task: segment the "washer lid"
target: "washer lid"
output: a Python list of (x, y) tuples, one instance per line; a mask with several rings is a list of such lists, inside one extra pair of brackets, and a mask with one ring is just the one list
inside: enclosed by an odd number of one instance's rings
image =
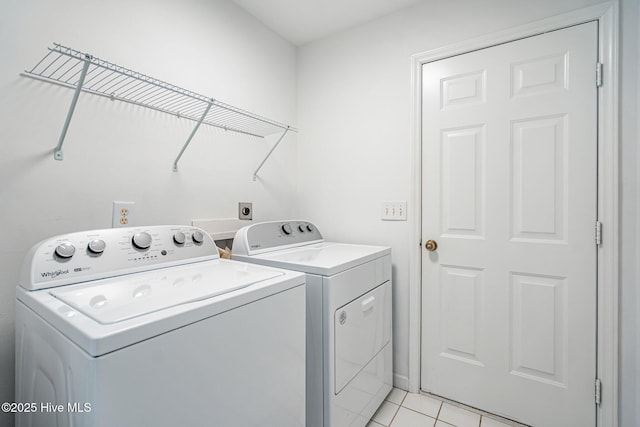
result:
[(48, 293), (101, 324), (112, 324), (179, 305), (206, 299), (243, 288), (259, 282), (283, 275), (285, 273), (249, 264), (237, 263), (221, 263), (217, 261), (202, 263), (202, 268), (194, 269), (191, 265), (130, 275), (52, 289)]

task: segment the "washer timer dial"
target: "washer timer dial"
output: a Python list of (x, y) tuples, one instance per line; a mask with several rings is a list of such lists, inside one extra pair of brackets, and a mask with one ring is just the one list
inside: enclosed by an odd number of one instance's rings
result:
[(148, 249), (151, 245), (152, 241), (152, 238), (150, 234), (146, 232), (140, 232), (135, 234), (132, 238), (132, 243), (135, 247), (139, 249), (144, 250)]

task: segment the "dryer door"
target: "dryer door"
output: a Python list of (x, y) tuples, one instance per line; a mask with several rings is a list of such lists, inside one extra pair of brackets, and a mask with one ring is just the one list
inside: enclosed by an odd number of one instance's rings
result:
[(391, 339), (391, 304), (392, 300), (391, 291), (391, 282), (388, 281), (336, 310), (334, 314), (335, 382), (335, 394), (339, 393)]

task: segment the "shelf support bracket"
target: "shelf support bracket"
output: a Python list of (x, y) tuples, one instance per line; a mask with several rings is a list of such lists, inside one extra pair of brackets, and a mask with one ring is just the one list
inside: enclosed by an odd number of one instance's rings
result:
[(283, 133), (276, 142), (263, 160), (255, 171), (253, 175), (253, 181), (256, 181), (258, 173), (268, 159), (283, 139), (290, 129), (289, 125), (287, 127)]
[(91, 55), (85, 55), (84, 63), (74, 94), (66, 119), (57, 145), (54, 150), (54, 159), (59, 161), (63, 160), (63, 155), (62, 146), (68, 130), (72, 116), (75, 110), (79, 95), (83, 87), (85, 78), (92, 59)]
[(173, 164), (173, 171), (176, 172), (178, 171), (178, 162), (187, 148), (202, 123), (206, 117), (209, 111), (213, 104), (213, 99), (208, 104), (204, 112), (192, 131), (190, 135), (179, 153)]

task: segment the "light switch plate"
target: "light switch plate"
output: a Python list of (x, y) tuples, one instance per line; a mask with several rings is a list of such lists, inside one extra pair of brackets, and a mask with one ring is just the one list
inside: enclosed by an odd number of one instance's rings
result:
[(381, 210), (381, 219), (384, 221), (407, 221), (407, 201), (386, 201), (382, 203)]

